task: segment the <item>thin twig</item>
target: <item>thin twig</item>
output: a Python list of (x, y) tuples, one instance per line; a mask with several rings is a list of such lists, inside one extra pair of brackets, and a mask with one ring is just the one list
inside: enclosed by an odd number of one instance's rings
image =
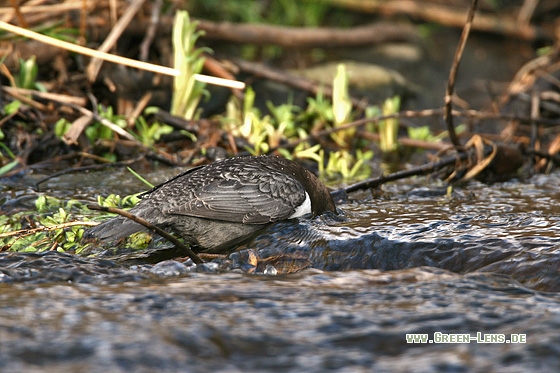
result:
[(10, 95), (18, 94), (23, 95), (33, 95), (34, 97), (50, 101), (54, 101), (60, 103), (71, 103), (80, 106), (85, 106), (87, 102), (84, 97), (78, 97), (62, 94), (53, 93), (21, 88), (17, 87), (2, 86), (1, 89)]
[(538, 5), (539, 0), (525, 0), (519, 10), (517, 17), (518, 24), (520, 25), (520, 28), (529, 26), (532, 17)]
[(0, 234), (0, 238), (16, 236), (22, 237), (30, 235), (35, 233), (55, 230), (59, 229), (63, 229), (74, 226), (95, 226), (99, 224), (95, 222), (75, 221), (67, 222), (50, 226), (44, 226), (36, 228), (26, 229), (1, 233)]
[[(399, 137), (397, 141), (400, 144), (404, 146), (440, 151), (452, 147), (452, 145), (446, 142), (430, 141), (420, 140), (416, 139), (412, 139), (408, 137)], [(356, 136), (359, 136), (367, 140), (372, 141), (379, 142), (381, 137), (378, 133), (374, 133), (363, 131), (356, 133)]]
[(556, 164), (560, 164), (560, 155), (554, 154), (550, 154), (544, 151), (537, 150), (532, 148), (530, 148), (525, 150), (526, 153), (529, 154), (543, 158), (547, 159), (556, 163)]
[[(447, 27), (459, 28), (464, 26), (464, 10), (457, 6), (458, 2), (450, 1), (375, 1), (353, 0), (329, 0), (330, 4), (344, 7), (363, 14), (373, 13), (382, 18), (398, 18), (402, 15), (423, 23), (441, 25)], [(496, 14), (480, 13), (473, 24), (473, 30), (501, 35), (528, 41), (533, 41), (537, 39), (554, 39), (554, 28), (541, 27), (529, 24), (521, 24), (518, 19), (507, 12), (498, 10)]]
[[(98, 51), (107, 52), (112, 49), (121, 35), (145, 2), (145, 0), (133, 0), (127, 8), (117, 23), (112, 27), (111, 31), (99, 48)], [(101, 68), (103, 60), (98, 58), (93, 58), (89, 63), (86, 69), (86, 74), (90, 82), (94, 82)]]
[[(4, 90), (11, 96), (22, 103), (23, 103), (31, 107), (43, 112), (48, 111), (48, 107), (43, 104), (32, 99), (28, 97), (21, 93), (22, 92), (18, 89), (14, 89), (11, 87), (2, 87), (3, 91)], [(12, 88), (11, 90), (9, 89)]]
[(24, 18), (17, 0), (10, 0), (11, 4), (13, 8), (17, 18), (21, 26), (25, 28), (29, 28), (29, 26)]
[(457, 47), (452, 66), (450, 71), (447, 88), (444, 99), (444, 117), (451, 142), (452, 142), (457, 149), (461, 146), (458, 138), (456, 135), (453, 123), (452, 106), (452, 101), (456, 77), (457, 75), (462, 56), (471, 27), (474, 16), (477, 6), (478, 0), (472, 0), (471, 6), (469, 12), (459, 43)]
[(175, 245), (180, 249), (184, 251), (191, 260), (196, 264), (202, 264), (203, 262), (197, 254), (179, 240), (162, 229), (137, 216), (134, 215), (129, 212), (116, 208), (100, 206), (96, 205), (87, 205), (86, 207), (92, 210), (114, 213), (122, 216), (142, 225), (152, 231), (166, 239)]
[(88, 13), (87, 0), (81, 0), (80, 18), (79, 35), (78, 42), (81, 44), (85, 44), (86, 42), (87, 19)]
[(253, 45), (263, 45), (270, 44), (290, 48), (303, 48), (324, 47), (329, 48), (379, 44), (389, 42), (404, 42), (417, 39), (417, 31), (411, 26), (400, 24), (394, 24), (382, 22), (349, 28), (301, 27), (290, 27), (273, 25), (220, 22), (214, 22), (200, 19), (196, 29), (203, 30), (205, 39), (216, 39), (239, 43), (245, 43)]
[[(538, 125), (535, 120), (540, 116), (539, 114), (540, 100), (539, 96), (537, 92), (533, 92), (531, 98), (531, 116), (532, 120), (530, 124), (531, 131), (530, 132), (530, 146), (532, 149), (536, 149), (536, 146), (538, 134)], [(531, 161), (531, 165), (533, 165), (535, 160), (532, 156), (530, 160)]]
[(375, 188), (385, 183), (413, 176), (424, 175), (428, 174), (453, 164), (459, 161), (467, 158), (470, 154), (463, 152), (443, 159), (437, 162), (434, 162), (407, 170), (400, 171), (384, 176), (369, 179), (349, 186), (336, 191), (332, 192), (333, 195), (338, 195), (342, 190), (347, 194), (360, 190)]
[(140, 45), (140, 61), (148, 61), (149, 49), (151, 44), (155, 37), (160, 16), (160, 11), (162, 6), (163, 0), (155, 0), (152, 5), (151, 9), (152, 13), (151, 12), (150, 22), (148, 26), (143, 40)]
[(94, 117), (98, 122), (105, 126), (109, 128), (114, 132), (134, 143), (138, 146), (147, 150), (150, 150), (147, 146), (135, 138), (129, 133), (108, 119), (103, 117), (96, 113), (84, 108), (73, 104), (67, 103), (62, 103), (74, 109), (79, 112), (83, 115), (90, 115)]
[[(80, 8), (82, 4), (75, 2), (65, 2), (61, 4), (41, 5), (26, 5), (19, 7), (19, 11), (23, 14), (45, 13), (52, 14), (71, 11)], [(0, 16), (12, 16), (16, 11), (13, 7), (0, 7)]]

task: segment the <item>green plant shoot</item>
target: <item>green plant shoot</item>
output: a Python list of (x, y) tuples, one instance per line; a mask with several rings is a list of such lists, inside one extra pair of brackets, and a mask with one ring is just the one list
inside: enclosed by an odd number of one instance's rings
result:
[[(333, 85), (332, 108), (333, 108), (334, 126), (339, 127), (351, 121), (352, 119), (352, 103), (349, 96), (348, 87), (348, 75), (344, 64), (339, 64), (337, 68), (337, 72), (334, 78)], [(351, 128), (342, 131), (338, 131), (332, 134), (333, 139), (340, 147), (347, 147), (350, 139), (354, 136), (356, 130), (355, 128)]]
[[(396, 150), (398, 146), (398, 130), (399, 122), (397, 118), (391, 118), (379, 121), (380, 141), (380, 147), (383, 152), (391, 152)], [(386, 99), (382, 107), (382, 115), (388, 115), (393, 114), (398, 112), (400, 108), (400, 96), (394, 96), (394, 97)]]
[(31, 89), (35, 89), (41, 91), (46, 92), (45, 87), (40, 83), (36, 81), (38, 73), (38, 66), (36, 62), (36, 58), (33, 54), (28, 60), (19, 59), (19, 64), (20, 70), (16, 80), (16, 85), (20, 88)]
[(180, 71), (179, 75), (175, 77), (172, 101), (171, 113), (189, 120), (196, 118), (198, 104), (204, 92), (205, 84), (195, 80), (195, 75), (201, 73), (204, 62), (204, 58), (202, 54), (206, 49), (196, 49), (195, 44), (197, 39), (202, 33), (196, 31), (197, 22), (191, 22), (187, 11), (177, 11), (175, 18), (172, 37), (174, 53), (174, 68)]

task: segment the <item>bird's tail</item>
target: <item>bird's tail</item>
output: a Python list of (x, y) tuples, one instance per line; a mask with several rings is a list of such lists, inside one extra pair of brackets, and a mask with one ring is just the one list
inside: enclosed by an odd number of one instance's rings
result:
[(129, 219), (122, 217), (117, 217), (87, 230), (85, 234), (85, 238), (95, 238), (107, 242), (115, 241), (122, 238), (129, 236), (134, 233), (146, 230), (143, 226)]

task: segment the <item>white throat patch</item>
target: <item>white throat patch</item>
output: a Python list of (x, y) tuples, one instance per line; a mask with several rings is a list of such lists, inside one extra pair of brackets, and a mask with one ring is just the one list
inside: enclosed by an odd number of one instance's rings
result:
[(304, 202), (296, 208), (294, 212), (289, 218), (295, 218), (303, 216), (311, 213), (312, 212), (311, 205), (311, 201), (308, 193), (306, 191), (305, 196), (306, 196)]

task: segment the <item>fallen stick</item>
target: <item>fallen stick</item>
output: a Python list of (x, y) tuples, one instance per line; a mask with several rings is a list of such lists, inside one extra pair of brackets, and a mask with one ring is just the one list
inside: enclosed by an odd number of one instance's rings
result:
[[(172, 68), (140, 61), (99, 51), (68, 42), (60, 40), (29, 30), (1, 21), (0, 22), (0, 29), (50, 45), (77, 53), (115, 63), (139, 69), (171, 76), (179, 76), (179, 70)], [(223, 86), (236, 89), (245, 89), (245, 83), (239, 81), (235, 81), (199, 74), (194, 75), (195, 80), (205, 83)]]

